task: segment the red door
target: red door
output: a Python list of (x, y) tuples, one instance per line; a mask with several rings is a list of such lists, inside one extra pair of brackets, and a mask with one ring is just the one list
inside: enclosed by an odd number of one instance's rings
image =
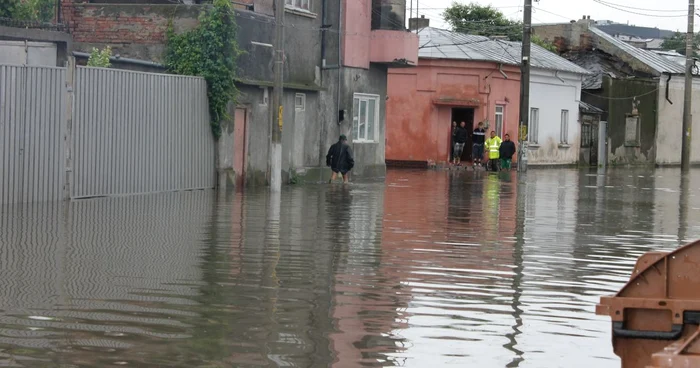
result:
[(236, 108), (234, 120), (234, 155), (233, 166), (235, 173), (236, 182), (235, 183), (236, 188), (243, 188), (244, 184), (247, 150), (246, 144), (247, 116), (247, 110), (243, 108)]

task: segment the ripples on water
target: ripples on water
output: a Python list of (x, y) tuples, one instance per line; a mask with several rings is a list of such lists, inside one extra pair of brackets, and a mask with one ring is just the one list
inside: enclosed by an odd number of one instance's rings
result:
[(0, 366), (34, 367), (133, 366), (216, 367), (406, 366), (410, 367), (467, 366), (492, 367), (619, 367), (610, 344), (609, 319), (592, 314), (600, 295), (614, 293), (627, 279), (637, 257), (649, 250), (674, 249), (682, 239), (698, 238), (700, 202), (695, 195), (700, 172), (693, 172), (690, 181), (680, 181), (677, 170), (613, 171), (604, 176), (594, 172), (532, 170), (519, 180), (514, 174), (459, 173), (390, 171), (386, 183), (286, 188), (278, 199), (261, 192), (218, 196), (210, 191), (76, 201), (69, 204), (37, 204), (0, 208)]

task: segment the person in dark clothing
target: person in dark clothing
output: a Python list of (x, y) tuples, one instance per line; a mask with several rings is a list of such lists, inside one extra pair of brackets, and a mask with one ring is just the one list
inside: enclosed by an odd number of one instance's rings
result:
[(451, 129), (450, 148), (450, 161), (454, 161), (454, 151), (455, 137), (457, 126), (457, 124), (455, 120), (454, 122), (453, 120)]
[(472, 140), (473, 145), (472, 149), (474, 166), (481, 166), (484, 152), (485, 133), (487, 133), (483, 127), (483, 122), (480, 122), (477, 128), (473, 131)]
[(461, 161), (461, 157), (466, 143), (468, 138), (468, 132), (466, 128), (465, 129), (466, 124), (463, 120), (456, 129), (454, 135), (455, 142), (454, 147), (454, 164), (459, 165)]
[(348, 183), (348, 175), (354, 166), (354, 159), (352, 149), (347, 143), (347, 138), (345, 135), (341, 135), (338, 142), (331, 146), (326, 157), (326, 162), (327, 166), (331, 167), (333, 173), (330, 182), (333, 182), (337, 177), (341, 173), (344, 183)]
[(504, 135), (504, 140), (499, 147), (499, 151), (501, 163), (501, 169), (510, 171), (511, 167), (512, 159), (513, 156), (516, 152), (516, 148), (514, 142), (511, 141), (509, 134)]

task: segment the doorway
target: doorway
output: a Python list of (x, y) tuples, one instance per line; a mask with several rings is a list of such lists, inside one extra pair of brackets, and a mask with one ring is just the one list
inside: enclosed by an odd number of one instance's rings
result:
[(244, 108), (235, 108), (234, 125), (234, 147), (233, 167), (235, 174), (235, 187), (238, 191), (243, 188), (244, 184), (247, 150), (247, 142), (246, 138), (247, 134), (247, 110)]
[[(468, 132), (468, 139), (461, 157), (461, 162), (468, 162), (472, 160), (472, 135), (474, 124), (474, 108), (452, 108), (452, 118), (450, 124), (453, 122), (457, 122), (458, 126), (463, 120), (466, 124), (465, 127)], [(452, 139), (451, 134), (449, 138), (452, 144)], [(453, 148), (452, 146), (450, 151), (451, 153)]]

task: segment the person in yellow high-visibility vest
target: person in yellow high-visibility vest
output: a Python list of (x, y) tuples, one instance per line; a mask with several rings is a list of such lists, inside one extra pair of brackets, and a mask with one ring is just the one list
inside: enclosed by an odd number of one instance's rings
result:
[(490, 132), (490, 138), (485, 141), (485, 149), (488, 153), (489, 159), (488, 164), (493, 172), (498, 172), (498, 163), (500, 155), (499, 149), (502, 142), (501, 138), (497, 136), (495, 131)]

